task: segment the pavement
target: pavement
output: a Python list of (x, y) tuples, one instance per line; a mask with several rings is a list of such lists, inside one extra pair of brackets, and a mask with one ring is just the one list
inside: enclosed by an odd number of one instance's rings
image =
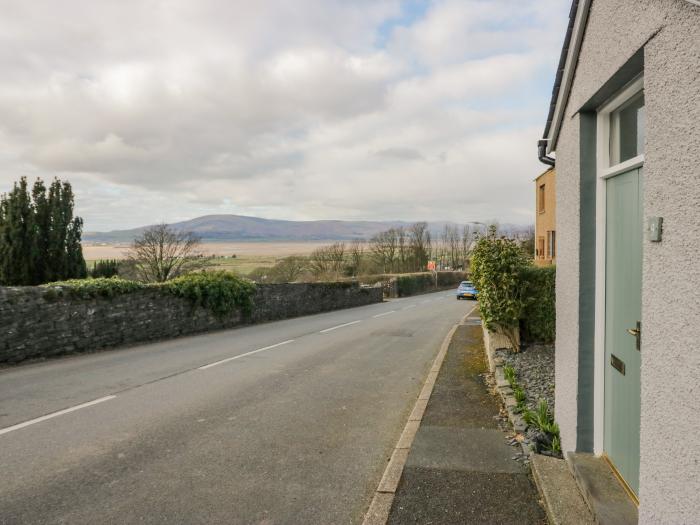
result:
[[(334, 312), (0, 370), (0, 524), (156, 524), (251, 524), (360, 524), (445, 335), (473, 306), (472, 302), (455, 300), (454, 295), (442, 292)], [(461, 417), (433, 408), (426, 417), (434, 431), (419, 432), (415, 447), (427, 456), (409, 457), (404, 486), (424, 485), (429, 492), (439, 478), (450, 479), (459, 488), (464, 473), (493, 486), (501, 479), (525, 486), (526, 477), (497, 462), (470, 472), (466, 456), (460, 470), (443, 469), (436, 454), (449, 437), (439, 433), (441, 426), (459, 428), (459, 422), (473, 421), (470, 440), (486, 438), (475, 434), (478, 424), (492, 430), (489, 405), (481, 401)], [(436, 394), (456, 409), (467, 400), (448, 383), (436, 387)], [(428, 512), (407, 494), (398, 496), (403, 515), (419, 519)], [(477, 503), (474, 495), (462, 494), (460, 501)]]
[(546, 523), (545, 514), (538, 501), (538, 494), (529, 474), (529, 469), (513, 459), (514, 449), (506, 443), (505, 435), (498, 425), (499, 403), (488, 390), (482, 375), (487, 372), (480, 320), (473, 315), (457, 327), (453, 335), (422, 419), (409, 452), (390, 510), (387, 523), (394, 525), (413, 524), (516, 524), (521, 525)]

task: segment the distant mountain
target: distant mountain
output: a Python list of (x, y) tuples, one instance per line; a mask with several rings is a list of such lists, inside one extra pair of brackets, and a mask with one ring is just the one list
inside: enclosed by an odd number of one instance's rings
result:
[[(395, 221), (352, 221), (334, 220), (296, 221), (278, 220), (236, 215), (208, 215), (169, 225), (174, 229), (192, 232), (200, 236), (204, 242), (229, 241), (343, 241), (355, 239), (367, 239), (380, 232), (393, 227), (410, 226), (411, 222)], [(148, 226), (133, 229), (104, 232), (85, 232), (82, 237), (85, 242), (121, 243), (130, 242), (144, 231)], [(443, 230), (446, 224), (455, 224), (443, 221), (428, 223), (432, 237), (437, 238)], [(500, 225), (501, 232), (517, 233), (525, 227), (512, 225)]]
[[(398, 226), (411, 224), (399, 221), (347, 221), (337, 220), (297, 221), (277, 220), (235, 215), (208, 215), (169, 225), (175, 230), (195, 232), (205, 241), (302, 241), (349, 240), (359, 238), (368, 238), (377, 233)], [(104, 232), (84, 232), (83, 241), (114, 243), (131, 241), (145, 230), (148, 226), (133, 229)]]

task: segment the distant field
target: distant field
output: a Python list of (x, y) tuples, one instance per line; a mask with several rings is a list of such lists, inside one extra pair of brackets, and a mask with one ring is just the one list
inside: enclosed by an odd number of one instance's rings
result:
[[(202, 243), (202, 252), (206, 255), (212, 255), (216, 257), (213, 262), (214, 267), (236, 271), (245, 275), (255, 268), (260, 266), (269, 267), (274, 265), (277, 260), (290, 255), (307, 255), (320, 246), (331, 244), (332, 240), (324, 242), (236, 242)], [(95, 260), (109, 259), (121, 259), (125, 258), (130, 245), (92, 244), (83, 243), (83, 254), (90, 268)]]

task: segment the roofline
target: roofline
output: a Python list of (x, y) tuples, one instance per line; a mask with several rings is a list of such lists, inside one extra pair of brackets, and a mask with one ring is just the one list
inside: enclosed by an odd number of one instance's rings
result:
[(547, 169), (532, 180), (535, 182), (545, 175), (552, 171), (556, 171), (556, 167), (554, 166), (551, 167)]
[(542, 138), (547, 141), (546, 154), (555, 151), (564, 111), (567, 104), (571, 88), (590, 8), (591, 0), (572, 0), (567, 29), (561, 53), (551, 97), (549, 112)]

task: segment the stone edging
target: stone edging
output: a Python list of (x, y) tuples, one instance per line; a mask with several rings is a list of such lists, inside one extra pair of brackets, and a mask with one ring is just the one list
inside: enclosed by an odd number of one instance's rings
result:
[[(516, 434), (524, 435), (528, 426), (521, 415), (513, 410), (518, 405), (514, 396), (513, 391), (509, 383), (505, 378), (504, 371), (504, 366), (501, 359), (495, 357), (494, 362), (494, 375), (496, 388), (506, 409), (510, 421)], [(535, 453), (524, 441), (520, 441), (519, 443), (526, 458)]]

